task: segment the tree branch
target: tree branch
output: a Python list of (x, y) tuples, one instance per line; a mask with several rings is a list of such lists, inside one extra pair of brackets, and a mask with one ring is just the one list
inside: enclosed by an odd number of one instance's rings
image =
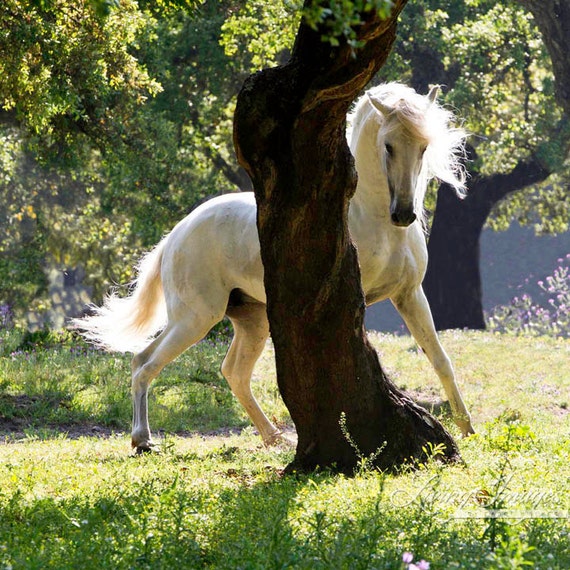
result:
[(521, 5), (531, 12), (540, 31), (551, 58), (553, 67), (553, 71), (556, 79), (555, 85), (557, 101), (570, 117), (570, 0), (517, 0)]

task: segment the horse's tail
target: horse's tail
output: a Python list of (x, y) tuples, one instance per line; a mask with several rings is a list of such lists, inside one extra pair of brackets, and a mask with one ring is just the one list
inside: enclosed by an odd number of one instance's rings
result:
[(137, 277), (133, 283), (133, 291), (126, 297), (120, 298), (113, 292), (106, 296), (102, 307), (91, 306), (92, 314), (72, 321), (71, 326), (79, 330), (84, 337), (98, 346), (107, 350), (124, 352), (129, 351), (137, 351), (145, 347), (151, 337), (166, 324), (166, 308), (161, 275), (161, 267), (165, 238), (156, 247), (143, 257), (137, 268)]

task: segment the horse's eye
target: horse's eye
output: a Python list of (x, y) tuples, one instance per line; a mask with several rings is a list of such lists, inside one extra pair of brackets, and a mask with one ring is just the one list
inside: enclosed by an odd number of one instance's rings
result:
[(420, 149), (420, 156), (422, 156), (422, 158), (425, 153), (427, 149), (427, 146)]
[(388, 143), (386, 143), (385, 146), (386, 151), (389, 156), (392, 157), (394, 153), (394, 150), (392, 145)]

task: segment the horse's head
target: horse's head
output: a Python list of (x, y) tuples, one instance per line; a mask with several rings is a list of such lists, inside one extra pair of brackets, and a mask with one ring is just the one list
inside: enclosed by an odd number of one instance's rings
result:
[[(351, 117), (349, 135), (351, 149), (357, 158), (357, 167), (360, 178), (372, 181), (380, 175), (385, 181), (381, 186), (389, 191), (389, 205), (391, 221), (395, 226), (406, 227), (422, 216), (425, 193), (429, 179), (436, 177), (454, 187), (460, 193), (464, 187), (464, 170), (459, 159), (462, 153), (465, 136), (464, 130), (449, 126), (454, 116), (436, 102), (439, 87), (432, 88), (427, 96), (422, 96), (409, 87), (395, 83), (374, 87), (360, 99)], [(379, 164), (381, 173), (376, 172)]]
[[(378, 133), (378, 145), (381, 162), (387, 179), (390, 196), (390, 215), (392, 223), (399, 227), (409, 227), (421, 214), (428, 177), (424, 165), (424, 157), (431, 140), (422, 123), (428, 107), (435, 103), (439, 87), (434, 87), (427, 96), (412, 101), (403, 98), (391, 103), (377, 98), (372, 94), (368, 93), (369, 100), (376, 111), (381, 115), (382, 125)], [(418, 103), (423, 103), (423, 108)]]

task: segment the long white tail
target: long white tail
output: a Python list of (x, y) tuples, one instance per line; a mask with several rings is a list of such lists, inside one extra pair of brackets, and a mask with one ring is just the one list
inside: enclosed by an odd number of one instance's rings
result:
[(166, 324), (166, 309), (161, 276), (161, 264), (165, 238), (151, 251), (143, 257), (137, 268), (137, 277), (134, 283), (134, 288), (129, 296), (122, 298), (113, 293), (107, 296), (102, 307), (92, 307), (95, 314), (71, 321), (71, 325), (79, 330), (84, 337), (98, 346), (107, 350), (124, 352), (142, 350), (148, 343), (150, 338)]

